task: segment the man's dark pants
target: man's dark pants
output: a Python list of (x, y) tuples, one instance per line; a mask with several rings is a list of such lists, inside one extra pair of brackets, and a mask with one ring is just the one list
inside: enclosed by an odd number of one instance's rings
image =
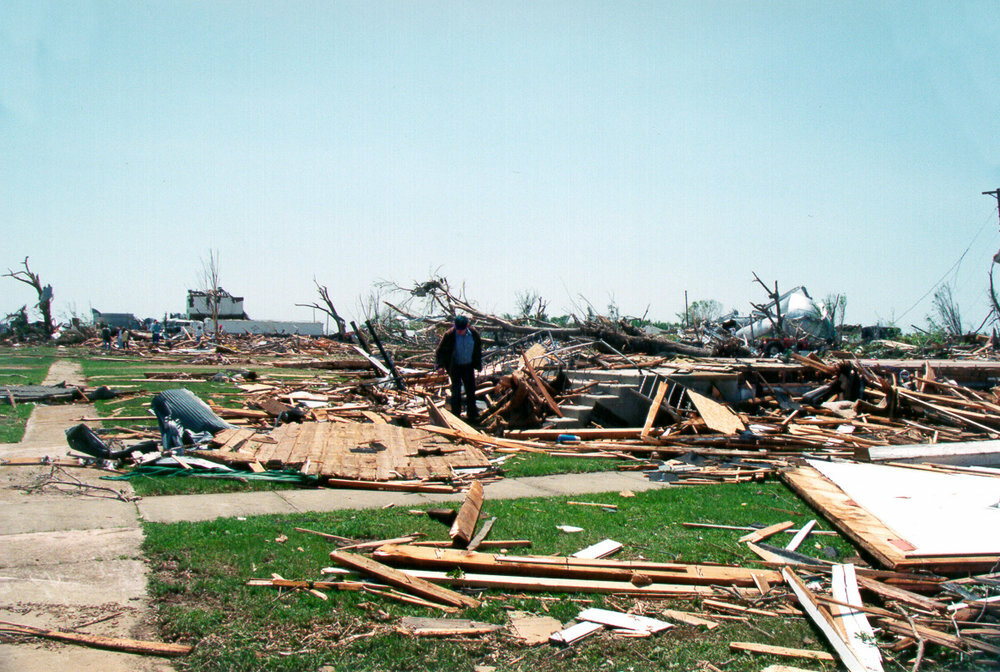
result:
[(478, 416), (478, 411), (475, 400), (475, 370), (472, 364), (461, 365), (453, 364), (449, 371), (451, 382), (451, 404), (452, 412), (456, 415), (461, 415), (462, 399), (462, 390), (464, 386), (467, 416), (470, 420), (475, 420)]

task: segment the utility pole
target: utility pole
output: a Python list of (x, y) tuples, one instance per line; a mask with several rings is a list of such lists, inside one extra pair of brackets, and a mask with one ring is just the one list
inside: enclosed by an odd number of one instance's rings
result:
[(993, 196), (997, 200), (998, 208), (998, 217), (1000, 217), (1000, 189), (996, 189), (992, 191), (986, 191), (982, 192), (982, 195), (986, 195)]

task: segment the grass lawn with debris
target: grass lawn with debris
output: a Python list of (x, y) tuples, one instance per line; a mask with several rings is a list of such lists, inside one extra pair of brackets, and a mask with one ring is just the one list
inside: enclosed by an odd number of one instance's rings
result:
[[(198, 643), (193, 654), (182, 662), (190, 670), (315, 670), (325, 664), (342, 670), (470, 670), (475, 665), (492, 665), (502, 670), (561, 670), (695, 669), (705, 660), (730, 672), (758, 670), (781, 659), (729, 652), (729, 641), (750, 641), (800, 648), (825, 648), (825, 643), (804, 619), (756, 617), (749, 621), (725, 621), (712, 632), (681, 624), (666, 632), (646, 639), (621, 639), (603, 632), (564, 650), (548, 645), (527, 647), (503, 633), (463, 639), (412, 638), (393, 631), (401, 616), (442, 616), (438, 612), (356, 592), (330, 592), (328, 602), (313, 595), (245, 585), (250, 578), (322, 579), (333, 545), (320, 537), (294, 531), (297, 526), (361, 540), (389, 538), (415, 532), (425, 533), (428, 539), (448, 539), (446, 526), (403, 509), (388, 509), (220, 519), (211, 522), (145, 525), (145, 551), (151, 563), (150, 591), (156, 604), (164, 639)], [(779, 482), (665, 488), (625, 497), (616, 492), (588, 495), (587, 500), (619, 505), (618, 512), (565, 504), (569, 497), (486, 501), (482, 516), (497, 516), (491, 539), (531, 539), (533, 548), (511, 550), (515, 553), (566, 555), (608, 537), (625, 544), (618, 558), (673, 562), (749, 564), (755, 560), (736, 540), (742, 532), (683, 527), (684, 521), (734, 525), (769, 524), (790, 519), (798, 526), (816, 515)], [(588, 605), (623, 610), (637, 603), (634, 598), (607, 595), (561, 594), (506, 595), (496, 590), (486, 592), (483, 606), (464, 610), (459, 617), (506, 625), (510, 609), (569, 621)], [(856, 553), (848, 543), (835, 536), (812, 536), (800, 550), (821, 557), (848, 558)], [(663, 607), (698, 611), (695, 601), (642, 599), (643, 612), (655, 618)], [(567, 535), (555, 527), (564, 524), (585, 528), (583, 532)]]
[[(25, 347), (23, 348), (3, 348), (0, 352), (0, 386), (12, 385), (38, 385), (43, 381), (52, 363), (56, 358), (56, 350), (51, 347)], [(22, 439), (28, 419), (34, 407), (34, 403), (22, 403), (13, 408), (5, 395), (0, 400), (0, 443), (17, 443)]]

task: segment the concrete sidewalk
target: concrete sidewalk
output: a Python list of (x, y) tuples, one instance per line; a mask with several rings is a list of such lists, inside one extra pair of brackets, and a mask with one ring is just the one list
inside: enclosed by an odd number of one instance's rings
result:
[[(108, 487), (109, 482), (100, 480), (101, 472), (93, 469), (65, 469), (58, 472), (47, 466), (21, 466), (0, 469), (0, 620), (66, 630), (108, 615), (114, 618), (81, 629), (85, 632), (115, 637), (159, 639), (146, 596), (147, 568), (141, 555), (142, 531), (134, 503), (116, 499), (81, 495), (77, 487), (41, 484), (52, 479)], [(37, 640), (16, 644), (0, 644), (0, 672), (44, 672), (67, 668), (79, 672), (160, 672), (172, 669), (165, 660)], [(37, 406), (28, 422), (23, 440), (17, 444), (0, 444), (0, 457), (62, 457), (68, 450), (64, 432), (82, 417), (96, 414), (94, 407), (88, 404)], [(80, 370), (77, 364), (60, 359), (52, 365), (44, 384), (60, 383), (83, 384)], [(130, 485), (115, 483), (113, 489), (132, 495)]]
[[(317, 490), (290, 490), (192, 495), (178, 495), (143, 498), (137, 502), (138, 513), (147, 522), (171, 523), (186, 521), (203, 521), (223, 517), (332, 511), (350, 509), (382, 508), (390, 504), (399, 507), (411, 507), (440, 502), (461, 501), (465, 494), (408, 493), (346, 489), (321, 489)], [(651, 482), (637, 472), (599, 472), (591, 473), (507, 479), (487, 485), (485, 491), (486, 500), (590, 494), (626, 490), (636, 492), (664, 486)]]

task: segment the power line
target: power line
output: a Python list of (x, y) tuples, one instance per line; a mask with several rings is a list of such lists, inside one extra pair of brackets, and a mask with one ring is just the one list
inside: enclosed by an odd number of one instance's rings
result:
[(902, 319), (933, 292), (958, 268), (989, 221), (992, 220), (993, 213), (991, 212), (974, 236), (965, 250), (958, 259), (930, 289), (896, 319), (897, 321)]

